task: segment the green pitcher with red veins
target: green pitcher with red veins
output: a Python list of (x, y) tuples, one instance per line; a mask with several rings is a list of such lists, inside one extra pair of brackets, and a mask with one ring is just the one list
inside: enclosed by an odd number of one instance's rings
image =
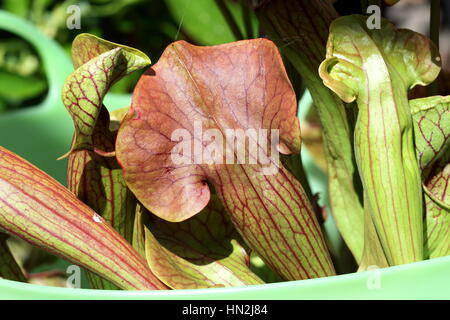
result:
[(437, 49), (427, 37), (409, 30), (397, 29), (386, 20), (382, 20), (380, 29), (368, 29), (366, 22), (367, 17), (356, 15), (339, 18), (332, 23), (327, 45), (326, 60), (320, 65), (319, 72), (324, 84), (337, 94), (341, 99), (348, 103), (356, 101), (358, 109), (358, 115), (355, 130), (355, 151), (358, 168), (364, 187), (364, 206), (374, 224), (376, 233), (389, 265), (395, 265), (424, 260), (423, 240), (423, 200), (420, 170), (415, 152), (413, 119), (407, 95), (409, 89), (417, 85), (427, 85), (436, 78), (440, 70), (440, 59)]

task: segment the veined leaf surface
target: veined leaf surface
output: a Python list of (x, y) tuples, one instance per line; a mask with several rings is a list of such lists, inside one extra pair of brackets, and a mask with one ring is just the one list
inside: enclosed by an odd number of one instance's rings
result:
[(363, 183), (366, 202), (387, 259), (390, 265), (409, 263), (423, 259), (422, 191), (419, 167), (417, 163), (414, 145), (412, 116), (407, 98), (408, 90), (418, 84), (425, 85), (431, 83), (437, 76), (440, 70), (438, 52), (429, 39), (424, 36), (409, 30), (397, 29), (386, 20), (382, 20), (381, 29), (368, 29), (365, 16), (354, 15), (339, 18), (332, 23), (327, 46), (327, 58), (321, 65), (319, 71), (325, 85), (335, 92), (342, 100), (349, 103), (356, 100), (358, 107), (358, 115), (355, 131), (355, 150), (357, 163)]
[(246, 250), (242, 245), (242, 239), (235, 229), (217, 196), (213, 195), (207, 207), (198, 214), (182, 222), (173, 223), (153, 216), (151, 220), (147, 225), (145, 236), (146, 256), (150, 268), (157, 277), (172, 289), (186, 289), (216, 287), (226, 287), (250, 285), (264, 283), (249, 268), (250, 258)]
[(338, 15), (330, 1), (322, 0), (270, 0), (263, 1), (257, 12), (264, 30), (291, 62), (303, 79), (311, 95), (323, 128), (324, 144), (327, 162), (329, 193), (331, 209), (334, 218), (343, 238), (353, 254), (357, 262), (361, 262), (364, 242), (364, 213), (362, 205), (362, 192), (359, 196), (360, 183), (355, 162), (352, 143), (353, 131), (353, 123), (348, 120), (347, 111), (343, 102), (324, 85), (317, 71), (321, 62), (325, 59), (326, 47), (330, 24)]
[(126, 240), (122, 237), (97, 214), (79, 200), (73, 194), (52, 178), (28, 162), (0, 146), (0, 228), (10, 234), (21, 238), (52, 253), (59, 255), (94, 272), (124, 289), (162, 289), (166, 288), (151, 272), (147, 266), (146, 262), (131, 246)]
[[(300, 153), (300, 131), (296, 111), (296, 100), (277, 49), (273, 43), (263, 38), (210, 47), (197, 47), (182, 41), (174, 43), (167, 48), (158, 62), (141, 78), (134, 92), (132, 105), (119, 130), (116, 146), (117, 159), (123, 168), (126, 182), (142, 204), (159, 217), (173, 222), (186, 220), (201, 211), (208, 204), (210, 197), (209, 183), (213, 185), (237, 229), (249, 246), (253, 249), (276, 271), (286, 279), (300, 279), (325, 276), (334, 274), (334, 269), (313, 210), (300, 184), (290, 172), (273, 159), (280, 149), (283, 153)], [(266, 130), (269, 134), (278, 129), (280, 140), (276, 146), (267, 136), (259, 140), (249, 136), (249, 144), (240, 144), (241, 148), (234, 148), (235, 138), (226, 139), (226, 130)], [(173, 155), (180, 155), (176, 148), (182, 139), (186, 148), (194, 148), (193, 152), (182, 153), (183, 164), (174, 164)], [(191, 137), (173, 139), (172, 135), (178, 129)], [(199, 129), (213, 133), (210, 137), (201, 135), (200, 141), (196, 135)], [(236, 152), (244, 151), (244, 161), (235, 160)], [(248, 153), (250, 143), (256, 143), (256, 150), (252, 155)], [(269, 158), (266, 152), (267, 145), (274, 147)], [(273, 170), (271, 175), (264, 174), (266, 169)], [(227, 155), (235, 162), (231, 164)]]
[[(82, 34), (73, 41), (72, 54), (75, 70), (67, 79), (63, 91), (63, 101), (73, 120), (75, 127), (72, 150), (69, 155), (67, 172), (69, 189), (81, 200), (99, 214), (116, 230), (127, 240), (131, 242), (136, 204), (136, 199), (127, 187), (122, 175), (122, 171), (113, 154), (116, 135), (116, 131), (110, 129), (110, 118), (107, 110), (103, 105), (103, 98), (112, 85), (126, 75), (151, 63), (146, 55), (135, 49), (115, 44), (88, 34)], [(117, 289), (113, 285), (95, 275), (87, 273), (92, 287), (99, 289)], [(105, 158), (104, 153), (110, 154)]]
[(74, 40), (72, 46), (72, 59), (76, 70), (69, 76), (65, 82), (62, 93), (62, 100), (74, 121), (75, 129), (75, 133), (71, 148), (67, 155), (71, 152), (79, 149), (94, 150), (94, 144), (92, 140), (94, 130), (99, 116), (104, 107), (102, 102), (104, 97), (114, 83), (126, 75), (134, 71), (149, 65), (151, 60), (143, 53), (136, 49), (109, 42), (89, 34), (80, 34)]
[(431, 258), (450, 255), (450, 190), (449, 186), (450, 174), (450, 97), (435, 96), (421, 99), (416, 99), (410, 101), (415, 127), (415, 142), (419, 164), (422, 170), (422, 178), (424, 183), (426, 215), (424, 237), (425, 235), (425, 256)]

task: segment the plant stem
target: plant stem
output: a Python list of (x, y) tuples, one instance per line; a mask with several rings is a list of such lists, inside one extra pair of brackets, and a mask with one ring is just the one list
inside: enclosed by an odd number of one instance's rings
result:
[(241, 0), (240, 3), (241, 3), (241, 7), (244, 24), (247, 36), (247, 39), (252, 39), (254, 36), (252, 23), (251, 19), (249, 6), (246, 4), (246, 0)]
[(220, 10), (236, 40), (242, 40), (245, 38), (244, 37), (232, 14), (226, 4), (225, 4), (224, 0), (215, 0), (216, 3)]
[(439, 40), (440, 18), (440, 0), (431, 0), (430, 17), (430, 38), (439, 49)]
[[(440, 20), (441, 11), (440, 8), (441, 0), (431, 0), (430, 15), (430, 38), (439, 50), (439, 40)], [(438, 85), (436, 79), (429, 87), (429, 94), (432, 95), (437, 95), (438, 93)]]

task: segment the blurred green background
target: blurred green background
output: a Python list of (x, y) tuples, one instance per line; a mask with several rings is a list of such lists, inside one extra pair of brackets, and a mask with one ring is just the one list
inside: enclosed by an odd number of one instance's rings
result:
[[(87, 32), (112, 41), (140, 49), (150, 56), (153, 62), (157, 61), (166, 46), (173, 41), (183, 39), (195, 44), (210, 45), (233, 41), (237, 38), (252, 38), (256, 36), (257, 22), (252, 12), (246, 5), (246, 1), (184, 0), (102, 0), (80, 1), (69, 0), (65, 1), (41, 0), (1, 0), (0, 10), (5, 10), (32, 23), (43, 33), (57, 42), (70, 54), (71, 43), (77, 34)], [(22, 39), (5, 31), (0, 30), (0, 113), (39, 104), (46, 96), (48, 84), (40, 59), (33, 47)], [(130, 93), (141, 73), (137, 72), (114, 86), (112, 93)], [(226, 21), (220, 8), (220, 2), (225, 5), (229, 13), (233, 16), (240, 33), (237, 37)], [(73, 12), (72, 5), (76, 5), (80, 13), (80, 29), (69, 29), (67, 23)]]
[[(156, 62), (166, 46), (173, 41), (183, 39), (197, 45), (214, 45), (242, 39), (264, 36), (264, 30), (259, 29), (257, 20), (248, 4), (261, 0), (78, 0), (57, 1), (53, 0), (0, 0), (0, 10), (5, 10), (31, 23), (44, 34), (58, 43), (70, 55), (71, 43), (77, 34), (87, 32), (112, 41), (140, 49)], [(22, 39), (5, 31), (0, 30), (0, 113), (39, 104), (46, 97), (48, 83), (39, 57), (31, 45)], [(427, 35), (429, 0), (403, 0), (391, 8), (384, 8), (386, 16), (401, 27), (408, 27)], [(445, 69), (448, 68), (450, 51), (450, 0), (442, 0), (443, 24), (441, 44)], [(334, 2), (336, 9), (342, 14), (361, 13), (360, 0), (328, 0)], [(112, 93), (130, 93), (143, 71), (133, 74), (114, 86)], [(80, 11), (80, 29), (69, 29), (67, 24), (72, 12), (70, 8), (75, 5)], [(295, 78), (294, 73), (289, 72), (289, 65), (286, 65), (290, 78)], [(298, 94), (300, 85), (295, 86)], [(233, 18), (227, 18), (227, 14)]]

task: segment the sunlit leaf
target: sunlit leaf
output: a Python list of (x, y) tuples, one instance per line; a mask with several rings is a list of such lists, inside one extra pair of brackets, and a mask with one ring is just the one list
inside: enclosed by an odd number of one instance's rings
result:
[[(440, 257), (450, 255), (450, 211), (448, 207), (444, 207), (434, 201), (427, 195), (425, 195), (426, 215), (426, 227), (424, 235), (426, 237), (425, 244), (425, 256), (428, 258)], [(448, 190), (446, 194), (447, 201), (449, 201)]]
[(364, 242), (364, 214), (362, 206), (362, 194), (358, 195), (360, 183), (354, 159), (352, 141), (352, 123), (348, 121), (345, 106), (341, 100), (327, 88), (323, 84), (317, 71), (321, 62), (325, 57), (325, 48), (331, 22), (339, 16), (329, 1), (291, 0), (269, 0), (261, 1), (263, 5), (258, 8), (257, 12), (263, 29), (286, 56), (302, 77), (311, 95), (323, 128), (323, 133), (325, 152), (327, 162), (330, 202), (333, 215), (339, 229), (346, 243), (352, 252), (357, 262), (361, 261)]
[(319, 71), (325, 85), (335, 92), (345, 102), (357, 101), (358, 117), (355, 129), (355, 154), (365, 193), (365, 204), (368, 208), (389, 264), (394, 265), (423, 260), (423, 209), (420, 170), (415, 156), (413, 123), (407, 96), (408, 90), (418, 84), (423, 85), (431, 83), (437, 76), (440, 70), (438, 52), (429, 39), (424, 36), (409, 30), (397, 29), (386, 20), (382, 20), (380, 29), (369, 29), (366, 22), (367, 16), (354, 16), (340, 17), (332, 23), (327, 48), (327, 58), (321, 65)]
[(442, 157), (446, 150), (450, 148), (450, 96), (443, 97), (441, 96), (434, 96), (425, 98), (410, 100), (411, 111), (414, 119), (415, 139), (418, 160), (420, 166), (423, 171), (424, 176), (428, 175), (427, 167), (431, 167), (435, 161)]
[(213, 195), (211, 201), (205, 209), (195, 216), (183, 222), (173, 223), (154, 217), (147, 225), (145, 236), (145, 243), (147, 259), (150, 268), (157, 277), (172, 289), (187, 289), (213, 287), (226, 287), (259, 284), (264, 283), (249, 268), (250, 258), (242, 244), (242, 240), (226, 214), (220, 200)]
[[(296, 116), (296, 99), (282, 64), (278, 51), (271, 41), (258, 39), (211, 47), (199, 47), (190, 45), (185, 42), (176, 42), (168, 47), (157, 64), (143, 75), (135, 90), (132, 105), (119, 130), (116, 146), (117, 157), (124, 170), (124, 177), (129, 187), (146, 208), (163, 219), (174, 222), (186, 220), (201, 211), (210, 201), (210, 188), (207, 183), (213, 185), (237, 229), (249, 246), (257, 252), (265, 262), (286, 279), (300, 279), (332, 275), (334, 271), (326, 246), (313, 210), (300, 184), (288, 170), (284, 168), (276, 158), (279, 150), (285, 153), (298, 153), (300, 146), (299, 122)], [(192, 141), (198, 141), (196, 134), (199, 126), (216, 135), (217, 139), (205, 137), (205, 143), (217, 151), (198, 152), (197, 145), (189, 155), (182, 152), (181, 160), (187, 164), (174, 163), (173, 156), (178, 156), (179, 139), (172, 139), (172, 134), (180, 133), (179, 129), (188, 136), (183, 141), (192, 148)], [(250, 146), (239, 144), (234, 148), (235, 138), (225, 136), (227, 129), (240, 130), (254, 129), (269, 134), (261, 139), (249, 138), (256, 150), (250, 153)], [(280, 143), (273, 142), (269, 136), (279, 131)], [(243, 153), (245, 159), (235, 160), (237, 152)], [(267, 153), (267, 145), (272, 146), (271, 151)]]
[(447, 148), (445, 153), (440, 158), (434, 162), (429, 175), (424, 182), (426, 211), (426, 231), (425, 236), (427, 237), (425, 249), (430, 258), (445, 256), (450, 255), (450, 190), (449, 186), (450, 178), (450, 150), (447, 143)]
[[(111, 43), (91, 35), (83, 34), (75, 39), (72, 48), (72, 56), (76, 70), (70, 75), (63, 90), (63, 101), (73, 120), (76, 128), (75, 132), (73, 150), (69, 155), (67, 172), (69, 189), (81, 200), (99, 214), (116, 230), (127, 240), (131, 242), (136, 206), (136, 199), (127, 187), (122, 175), (122, 171), (114, 156), (103, 156), (107, 153), (113, 153), (116, 133), (111, 127), (108, 111), (103, 105), (103, 98), (112, 84), (128, 74), (147, 65), (150, 61), (144, 54), (134, 49)], [(88, 273), (91, 284), (94, 288), (103, 289), (114, 289), (115, 287), (102, 279)]]
[(364, 245), (363, 256), (361, 261), (359, 265), (358, 272), (363, 271), (369, 270), (374, 267), (378, 268), (382, 268), (389, 267), (389, 264), (387, 260), (375, 227), (369, 211), (368, 207), (365, 208), (364, 239)]
[(141, 256), (146, 258), (145, 245), (145, 222), (150, 214), (142, 205), (138, 203), (136, 207), (135, 218), (133, 228), (132, 245), (141, 255)]
[[(127, 187), (122, 175), (122, 170), (118, 164), (115, 157), (105, 157), (89, 150), (78, 150), (73, 152), (69, 155), (67, 172), (69, 189), (81, 200), (101, 216), (122, 236), (131, 243), (136, 205), (136, 200), (134, 196)], [(115, 134), (109, 130), (108, 125), (109, 121), (106, 109), (103, 109), (96, 124), (93, 136), (93, 141), (95, 145), (103, 150), (114, 151)], [(89, 280), (93, 287), (99, 289), (114, 289), (117, 288), (106, 281), (88, 273)]]
[(421, 99), (416, 99), (410, 101), (415, 127), (415, 140), (417, 155), (422, 171), (422, 176), (424, 184), (425, 196), (426, 217), (425, 224), (425, 256), (431, 258), (450, 255), (450, 188), (448, 187), (450, 178), (450, 97), (435, 96)]
[(52, 178), (28, 162), (0, 146), (0, 228), (10, 234), (21, 238), (35, 245), (75, 263), (85, 267), (124, 289), (161, 289), (166, 288), (149, 270), (145, 261), (123, 238), (97, 214), (78, 199), (73, 194)]
[(112, 85), (126, 75), (150, 64), (149, 58), (144, 54), (136, 49), (112, 43), (88, 34), (80, 34), (74, 41), (72, 47), (72, 58), (76, 70), (67, 79), (63, 87), (62, 98), (63, 102), (73, 119), (75, 127), (75, 134), (71, 148), (67, 155), (76, 150), (94, 150), (95, 147), (92, 140), (93, 132), (101, 110), (104, 109), (102, 102), (104, 97)]

